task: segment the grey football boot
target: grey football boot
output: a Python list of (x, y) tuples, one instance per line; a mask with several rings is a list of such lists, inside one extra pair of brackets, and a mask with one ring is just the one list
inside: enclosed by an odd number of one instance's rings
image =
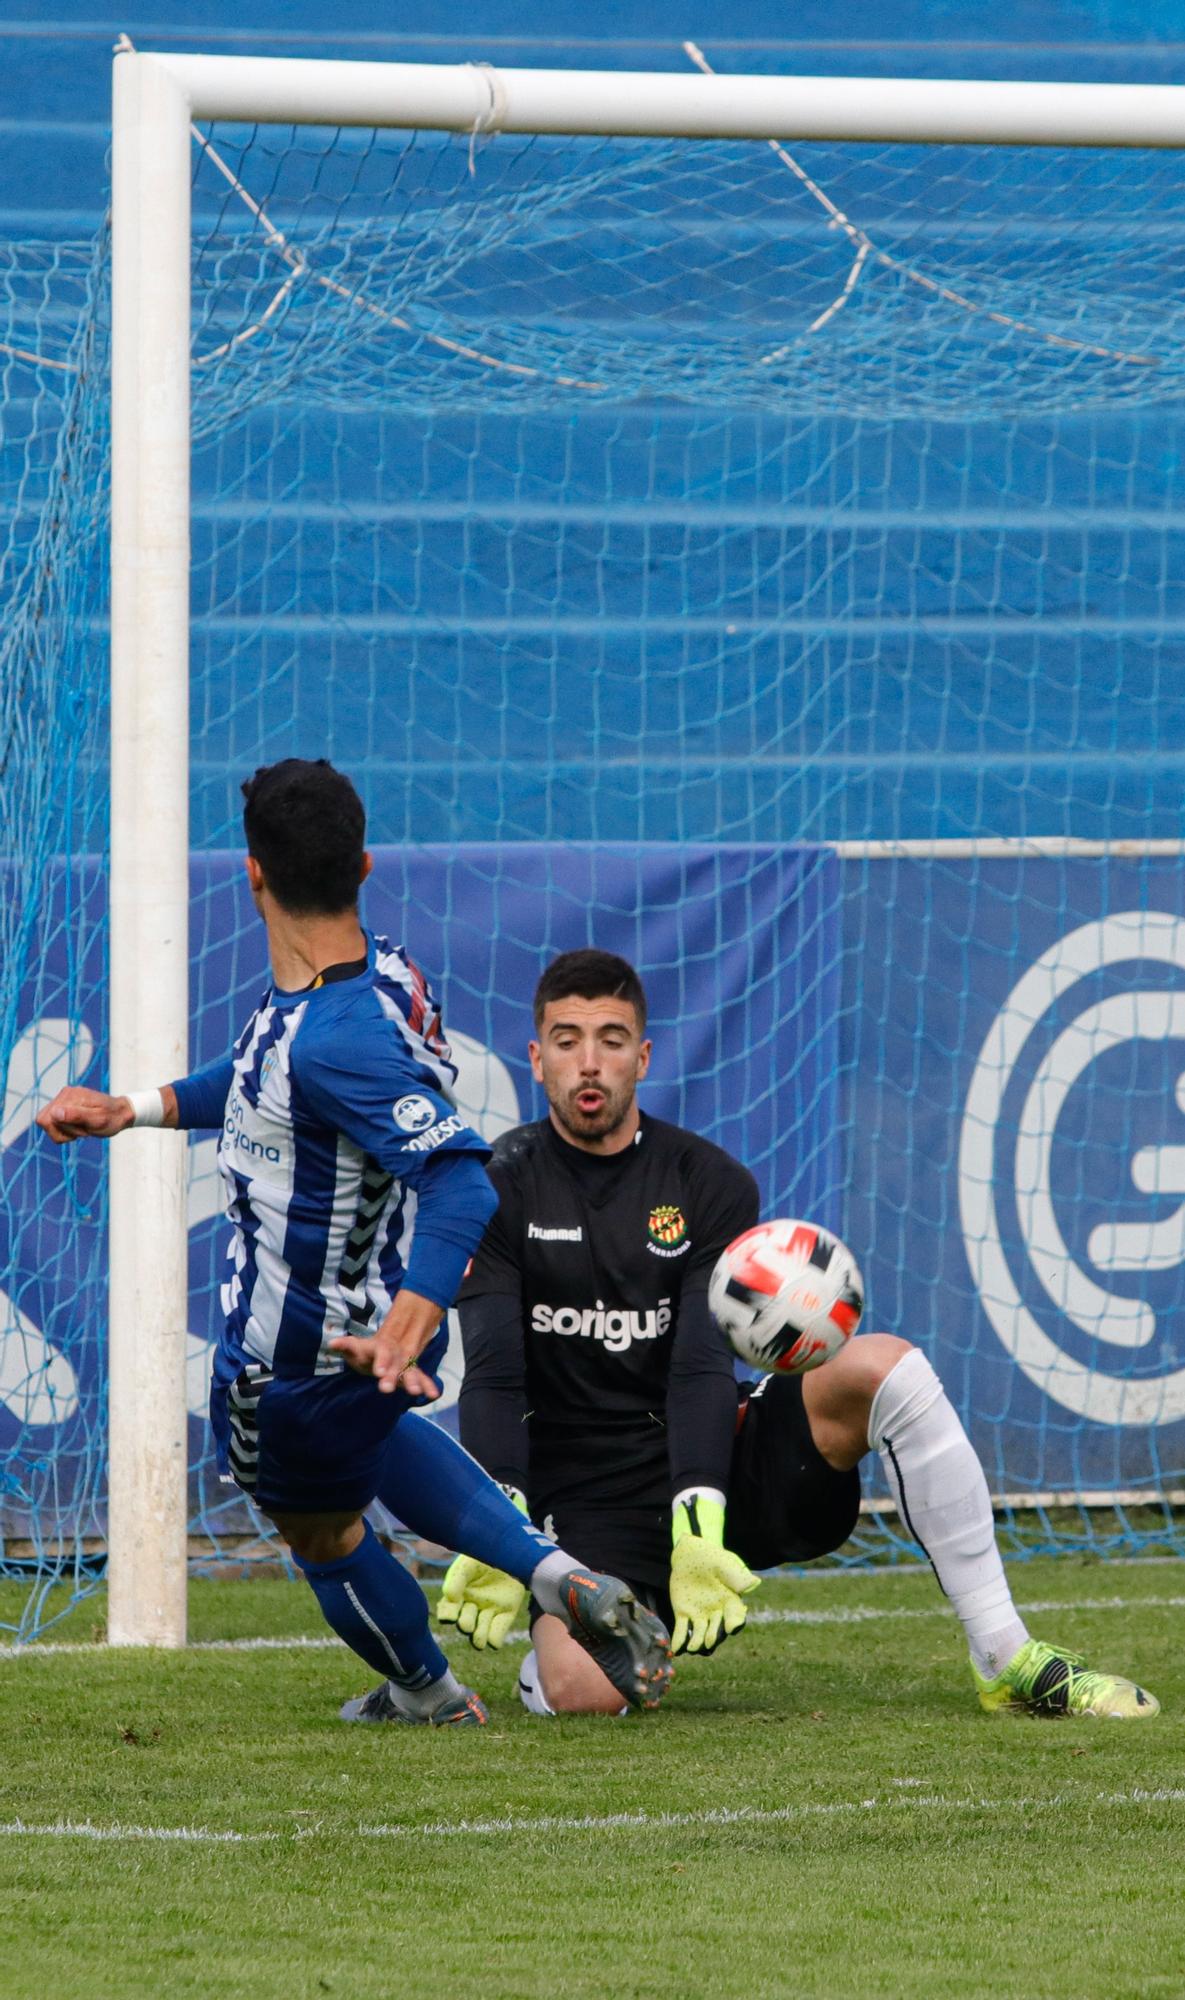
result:
[(558, 1586), (566, 1608), (564, 1616), (572, 1635), (595, 1662), (625, 1702), (635, 1708), (656, 1708), (666, 1694), (674, 1674), (669, 1635), (659, 1617), (638, 1602), (628, 1585), (614, 1577), (574, 1567)]
[(406, 1697), (397, 1684), (385, 1680), (366, 1695), (346, 1702), (339, 1711), (340, 1719), (351, 1722), (381, 1723), (390, 1722), (438, 1726), (482, 1726), (488, 1723), (488, 1713), (479, 1696), (464, 1685), (443, 1696), (438, 1706), (427, 1712), (417, 1712), (406, 1705)]

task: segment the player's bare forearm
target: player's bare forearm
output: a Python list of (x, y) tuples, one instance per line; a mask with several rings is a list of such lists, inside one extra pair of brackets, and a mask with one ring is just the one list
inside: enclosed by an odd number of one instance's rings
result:
[(411, 1396), (424, 1395), (433, 1400), (440, 1393), (430, 1377), (413, 1365), (438, 1328), (444, 1310), (432, 1301), (404, 1287), (398, 1294), (375, 1336), (342, 1335), (328, 1343), (358, 1372), (374, 1375), (381, 1391), (388, 1394), (401, 1387)]
[[(132, 1126), (135, 1117), (130, 1097), (111, 1094), (71, 1084), (60, 1091), (37, 1115), (36, 1122), (56, 1144), (65, 1144), (85, 1137), (112, 1138)], [(177, 1097), (171, 1085), (161, 1087), (164, 1126), (175, 1130), (178, 1120)]]

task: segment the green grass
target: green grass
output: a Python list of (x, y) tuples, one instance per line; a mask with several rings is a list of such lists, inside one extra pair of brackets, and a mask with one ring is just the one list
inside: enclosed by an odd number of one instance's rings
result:
[[(685, 1662), (664, 1711), (646, 1718), (539, 1721), (513, 1698), (517, 1648), (487, 1660), (451, 1647), (493, 1707), (487, 1732), (347, 1728), (334, 1720), (338, 1701), (368, 1684), (368, 1674), (340, 1649), (113, 1654), (97, 1649), (4, 1660), (0, 1994), (6, 2000), (219, 1995), (219, 2000), (343, 2000), (630, 1996), (900, 1996), (1099, 2000), (1185, 1992), (1178, 1891), (1185, 1857), (1185, 1676), (1179, 1639), (1185, 1568), (1117, 1565), (1030, 1561), (1012, 1570), (1018, 1597), (1073, 1607), (1030, 1613), (1031, 1628), (1136, 1674), (1159, 1694), (1166, 1711), (1151, 1725), (1070, 1725), (984, 1717), (975, 1706), (958, 1635), (927, 1573), (830, 1574), (767, 1581), (762, 1606), (828, 1614), (827, 1622), (754, 1624), (709, 1662)], [(194, 1640), (320, 1633), (314, 1606), (299, 1583), (194, 1583), (191, 1604)], [(93, 1598), (53, 1639), (88, 1638), (103, 1609)], [(224, 1841), (145, 1838), (166, 1828), (243, 1836)], [(13, 1830), (86, 1823), (112, 1838)], [(644, 1811), (633, 1825), (580, 1824)], [(838, 1623), (857, 1607), (889, 1615)]]

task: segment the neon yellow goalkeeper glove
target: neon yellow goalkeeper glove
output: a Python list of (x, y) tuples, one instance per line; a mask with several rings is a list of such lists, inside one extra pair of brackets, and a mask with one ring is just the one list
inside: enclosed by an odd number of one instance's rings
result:
[[(441, 1625), (455, 1625), (477, 1650), (500, 1648), (522, 1612), (527, 1589), (517, 1578), (462, 1554), (454, 1559), (444, 1578), (435, 1616)], [(528, 1514), (526, 1499), (517, 1489), (503, 1488), (521, 1513)]]
[(741, 1596), (759, 1588), (760, 1580), (740, 1558), (723, 1546), (725, 1509), (720, 1498), (703, 1492), (683, 1496), (674, 1507), (670, 1594), (676, 1616), (671, 1651), (710, 1654), (723, 1639), (745, 1626), (747, 1612)]

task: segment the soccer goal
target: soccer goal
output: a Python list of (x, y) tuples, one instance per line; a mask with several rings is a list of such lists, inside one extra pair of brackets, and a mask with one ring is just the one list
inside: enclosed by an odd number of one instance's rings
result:
[(1179, 826), (1185, 711), (1179, 493), (1183, 359), (1176, 273), (1185, 93), (1173, 87), (723, 76), (690, 44), (683, 75), (118, 54), (115, 65), (111, 287), (110, 849), (106, 849), (102, 367), (108, 330), (105, 247), (24, 270), (0, 333), (10, 397), (25, 382), (36, 506), (12, 505), (15, 621), (5, 639), (7, 962), (0, 1004), (6, 1070), (5, 1545), (84, 1589), (83, 1554), (108, 1549), (109, 1635), (116, 1643), (183, 1643), (187, 1557), (241, 1542), (248, 1526), (212, 1477), (201, 1419), (222, 1241), (209, 1142), (139, 1130), (95, 1163), (46, 1161), (29, 1126), (37, 1101), (109, 1046), (112, 1088), (145, 1087), (224, 1050), (264, 979), (261, 935), (237, 877), (238, 781), (276, 756), (329, 754), (361, 783), (378, 856), (368, 918), (408, 942), (442, 983), (468, 1111), (490, 1135), (535, 1110), (522, 1054), (530, 989), (547, 954), (594, 940), (629, 953), (646, 973), (656, 1021), (652, 1109), (703, 1130), (753, 1166), (770, 1213), (809, 1215), (841, 1232), (865, 1268), (872, 1320), (921, 1341), (949, 1383), (1006, 1518), (1023, 1509), (1032, 1545), (1177, 1546), (1172, 1502), (1185, 1477), (1185, 1362), (1172, 1351), (1185, 1267), (1185, 919)]

